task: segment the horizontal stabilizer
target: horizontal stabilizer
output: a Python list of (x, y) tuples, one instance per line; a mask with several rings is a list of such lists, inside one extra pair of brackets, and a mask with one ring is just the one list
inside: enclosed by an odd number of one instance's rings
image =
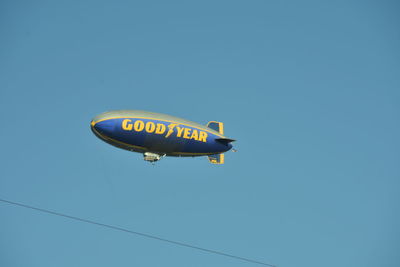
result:
[(210, 163), (215, 164), (224, 164), (224, 154), (215, 154), (217, 155), (212, 155), (208, 156), (208, 158), (210, 162)]
[(226, 145), (230, 143), (235, 141), (234, 139), (224, 138), (219, 138), (215, 139), (215, 140), (221, 143)]

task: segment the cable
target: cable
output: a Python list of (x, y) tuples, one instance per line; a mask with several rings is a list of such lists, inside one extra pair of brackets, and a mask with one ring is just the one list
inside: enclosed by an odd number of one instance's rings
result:
[(214, 250), (204, 248), (181, 242), (171, 240), (148, 234), (134, 231), (111, 225), (101, 223), (77, 217), (64, 214), (57, 212), (36, 207), (28, 205), (7, 200), (1, 198), (0, 201), (6, 203), (30, 209), (44, 213), (46, 213), (86, 223), (96, 225), (115, 230), (137, 235), (148, 238), (169, 243), (180, 246), (194, 249), (209, 253), (215, 254), (223, 256), (256, 264), (268, 266), (273, 267), (277, 267), (274, 265), (254, 260), (247, 258), (237, 256)]

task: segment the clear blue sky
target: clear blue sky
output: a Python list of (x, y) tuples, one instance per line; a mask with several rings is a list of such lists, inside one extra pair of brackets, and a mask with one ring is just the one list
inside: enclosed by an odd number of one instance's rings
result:
[[(287, 267), (351, 267), (400, 266), (400, 125), (400, 4), (396, 1), (134, 1), (81, 1), (2, 1), (0, 5), (0, 197), (101, 222)], [(0, 266), (14, 267), (113, 266), (255, 266), (248, 263), (175, 246), (0, 203)], [(140, 109), (170, 114), (204, 124), (210, 120), (224, 121), (227, 136), (238, 140), (235, 145), (239, 152), (226, 154), (226, 165), (212, 166), (205, 158), (165, 158), (154, 166), (143, 161), (141, 155), (117, 149), (102, 142), (89, 129), (90, 120), (99, 113), (114, 109)]]

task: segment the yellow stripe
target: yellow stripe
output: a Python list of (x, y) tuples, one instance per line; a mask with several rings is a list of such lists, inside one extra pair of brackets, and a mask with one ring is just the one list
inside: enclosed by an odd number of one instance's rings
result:
[(110, 140), (117, 143), (125, 145), (129, 147), (133, 147), (134, 148), (147, 150), (147, 148), (139, 146), (132, 145), (124, 142), (119, 141), (109, 137), (105, 136), (101, 134), (93, 128), (93, 131), (97, 132), (95, 133), (97, 134), (102, 137), (102, 138), (106, 140)]
[(221, 122), (219, 122), (219, 130), (220, 134), (224, 135), (224, 124)]
[(220, 159), (219, 164), (224, 164), (225, 159), (224, 155), (225, 156), (224, 154), (220, 154)]
[(155, 118), (143, 117), (129, 117), (123, 116), (125, 117), (113, 117), (101, 120), (94, 122), (91, 123), (95, 123), (91, 125), (93, 126), (98, 123), (104, 121), (114, 119), (145, 119), (161, 121), (165, 122), (176, 123), (187, 126), (206, 131), (210, 133), (218, 136), (224, 138), (224, 136), (219, 134), (214, 133), (210, 131), (205, 128), (200, 128), (197, 126), (192, 125), (183, 123), (181, 123), (174, 121), (167, 120)]
[(215, 154), (215, 152), (209, 153), (203, 153), (187, 152), (173, 152), (168, 154), (179, 155), (211, 155)]
[[(120, 141), (114, 139), (103, 135), (101, 134), (93, 128), (94, 131), (105, 140), (110, 140), (117, 143), (128, 146), (133, 148), (140, 149), (148, 151), (148, 148), (140, 146), (133, 145)], [(178, 155), (211, 155), (215, 153), (205, 153), (187, 152), (173, 152), (167, 154)]]

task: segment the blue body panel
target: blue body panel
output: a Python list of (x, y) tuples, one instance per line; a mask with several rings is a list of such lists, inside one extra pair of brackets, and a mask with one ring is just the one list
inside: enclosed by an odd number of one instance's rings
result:
[(102, 139), (112, 144), (125, 149), (139, 152), (148, 151), (174, 156), (185, 156), (208, 155), (222, 153), (232, 148), (232, 144), (224, 144), (215, 140), (215, 139), (223, 137), (208, 130), (206, 127), (202, 128), (180, 123), (155, 119), (137, 118), (129, 117), (123, 118), (112, 118), (92, 123), (92, 130)]

